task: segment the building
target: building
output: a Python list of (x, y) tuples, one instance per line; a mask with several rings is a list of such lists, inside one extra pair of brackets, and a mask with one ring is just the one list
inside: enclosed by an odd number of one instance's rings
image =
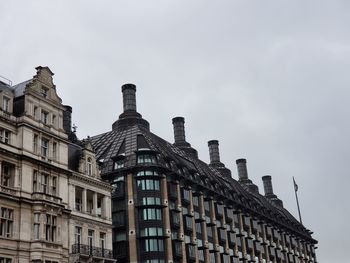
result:
[(0, 81), (0, 194), (0, 263), (23, 263), (34, 262), (53, 263), (76, 262), (115, 262), (112, 256), (111, 186), (100, 179), (100, 173), (92, 146), (89, 140), (79, 141), (71, 130), (70, 120), (71, 108), (62, 104), (53, 81), (53, 74), (48, 67), (37, 67), (36, 75), (29, 80), (14, 86), (4, 82)]
[(245, 159), (237, 159), (238, 180), (232, 179), (231, 172), (220, 160), (219, 143), (215, 140), (209, 141), (210, 165), (198, 159), (197, 151), (186, 141), (184, 123), (184, 118), (176, 116), (173, 120), (175, 143), (169, 143), (151, 132), (148, 122), (136, 110), (136, 86), (132, 84), (122, 85), (124, 111), (113, 124), (111, 131), (89, 138), (96, 153), (96, 158), (100, 164), (101, 176), (112, 185), (113, 253), (119, 262), (136, 262), (147, 263), (194, 262), (198, 263), (209, 262), (225, 263), (232, 262), (281, 262), (285, 263), (304, 262), (316, 262), (315, 246), (318, 242), (311, 237), (312, 233), (301, 224), (283, 207), (283, 203), (273, 192), (271, 176), (263, 176), (265, 194), (261, 196), (256, 185), (249, 179)]

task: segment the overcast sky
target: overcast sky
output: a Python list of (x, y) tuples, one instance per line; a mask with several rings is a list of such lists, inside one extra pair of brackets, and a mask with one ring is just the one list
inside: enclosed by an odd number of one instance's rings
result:
[(12, 80), (15, 84), (35, 76), (35, 66), (48, 66), (55, 73), (54, 80), (58, 92), (64, 103), (73, 106), (73, 121), (77, 125), (79, 138), (95, 135), (109, 130), (122, 111), (121, 85), (130, 82), (137, 85), (137, 110), (151, 123), (151, 131), (173, 143), (172, 117), (185, 116), (187, 140), (198, 150), (201, 159), (209, 161), (207, 140), (219, 139), (221, 159), (237, 178), (235, 159), (247, 158), (249, 176), (263, 193), (261, 175), (272, 175), (274, 191), (284, 202), (285, 207), (298, 217), (292, 181), (293, 175), (298, 183), (303, 224), (314, 232), (314, 237), (319, 241), (318, 258), (320, 262), (348, 263), (350, 206), (348, 202), (350, 144), (349, 106), (350, 94), (350, 1), (179, 1), (0, 1), (0, 74)]

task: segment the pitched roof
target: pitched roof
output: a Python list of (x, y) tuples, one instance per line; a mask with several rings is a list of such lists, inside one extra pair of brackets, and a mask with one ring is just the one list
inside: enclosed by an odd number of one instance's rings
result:
[[(223, 199), (229, 199), (235, 205), (243, 209), (265, 218), (291, 231), (300, 235), (314, 243), (318, 242), (311, 238), (311, 236), (307, 229), (296, 220), (286, 209), (277, 206), (260, 194), (247, 189), (234, 179), (223, 175), (215, 168), (187, 153), (183, 150), (152, 133), (147, 127), (136, 124), (125, 126), (121, 129), (116, 129), (90, 138), (92, 144), (96, 153), (96, 158), (102, 162), (102, 174), (108, 174), (113, 172), (113, 159), (120, 155), (122, 146), (125, 157), (125, 168), (133, 168), (136, 164), (136, 152), (138, 149), (138, 136), (142, 136), (148, 145), (150, 150), (157, 152), (159, 155), (159, 164), (174, 174), (192, 182), (204, 190), (216, 195)], [(170, 161), (171, 166), (165, 164)]]

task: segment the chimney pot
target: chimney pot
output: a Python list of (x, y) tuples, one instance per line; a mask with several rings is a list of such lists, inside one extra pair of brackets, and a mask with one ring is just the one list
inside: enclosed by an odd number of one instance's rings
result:
[(244, 158), (240, 159), (237, 159), (236, 161), (238, 173), (239, 178), (240, 182), (241, 180), (245, 180), (248, 179), (248, 175), (246, 163), (247, 163), (246, 159), (242, 159)]
[(123, 104), (124, 112), (129, 111), (137, 111), (136, 106), (136, 85), (132, 84), (125, 84), (122, 86), (123, 100)]
[(216, 163), (220, 163), (219, 145), (219, 144), (218, 140), (212, 140), (208, 141), (209, 152), (210, 158), (210, 164)]

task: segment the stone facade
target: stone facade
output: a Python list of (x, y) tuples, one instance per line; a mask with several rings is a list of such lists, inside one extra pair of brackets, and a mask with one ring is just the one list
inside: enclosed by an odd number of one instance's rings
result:
[[(10, 263), (19, 262), (44, 262), (48, 263), (81, 262), (115, 262), (111, 259), (111, 251), (112, 229), (111, 224), (110, 193), (111, 189), (109, 185), (101, 181), (98, 168), (92, 147), (88, 142), (74, 141), (70, 140), (68, 136), (75, 137), (70, 130), (64, 129), (63, 125), (67, 106), (62, 105), (62, 101), (57, 94), (56, 87), (53, 82), (53, 74), (48, 67), (37, 67), (37, 74), (31, 79), (14, 86), (10, 86), (0, 81), (0, 172), (1, 176), (0, 187), (0, 262)], [(87, 196), (78, 198), (76, 189), (85, 191)]]

